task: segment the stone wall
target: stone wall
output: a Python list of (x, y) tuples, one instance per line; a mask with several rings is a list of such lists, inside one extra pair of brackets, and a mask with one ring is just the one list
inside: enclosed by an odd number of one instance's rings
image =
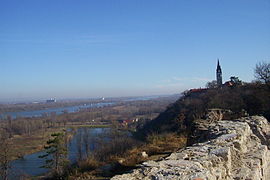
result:
[(113, 180), (125, 180), (146, 179), (153, 180), (168, 179), (191, 180), (229, 180), (233, 179), (238, 180), (270, 180), (270, 135), (270, 126), (268, 122), (265, 118), (258, 116), (253, 116), (235, 120), (225, 120), (209, 123), (205, 123), (207, 126), (208, 139), (204, 142), (195, 144), (192, 146), (182, 149), (159, 161), (149, 161), (145, 162), (138, 168), (129, 173), (112, 177)]

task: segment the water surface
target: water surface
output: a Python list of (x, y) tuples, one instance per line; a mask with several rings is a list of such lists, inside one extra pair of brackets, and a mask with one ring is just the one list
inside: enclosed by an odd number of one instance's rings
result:
[[(109, 132), (111, 128), (90, 128), (82, 127), (77, 130), (76, 133), (68, 144), (68, 158), (72, 164), (77, 162), (77, 160), (81, 158), (82, 159), (86, 157), (87, 153), (91, 153), (97, 146), (97, 138), (108, 139), (106, 136)], [(35, 153), (32, 154), (26, 155), (25, 154), (24, 158), (18, 159), (11, 162), (10, 179), (19, 179), (21, 175), (22, 176), (25, 175), (36, 176), (48, 172), (48, 169), (44, 168), (40, 168), (45, 164), (45, 159), (41, 158), (39, 158), (40, 155), (44, 155), (46, 153), (43, 151)], [(89, 150), (89, 152), (86, 151)]]
[(11, 116), (13, 119), (19, 117), (39, 117), (45, 115), (49, 115), (52, 113), (56, 113), (54, 114), (59, 115), (65, 112), (71, 113), (73, 112), (77, 112), (82, 109), (92, 108), (108, 106), (114, 104), (111, 102), (100, 102), (102, 103), (87, 104), (74, 106), (62, 107), (54, 108), (50, 108), (39, 110), (25, 111), (7, 112), (0, 114), (0, 118), (1, 117)]

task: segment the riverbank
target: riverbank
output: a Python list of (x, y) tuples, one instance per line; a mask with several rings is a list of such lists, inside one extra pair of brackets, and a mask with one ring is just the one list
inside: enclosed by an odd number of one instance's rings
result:
[(119, 174), (129, 171), (137, 167), (137, 165), (145, 161), (162, 159), (178, 149), (186, 146), (187, 139), (185, 135), (182, 135), (171, 133), (167, 134), (163, 134), (150, 136), (149, 137), (146, 142), (139, 142), (131, 138), (133, 137), (125, 136), (117, 137), (111, 140), (110, 142), (93, 152), (93, 156), (89, 156), (88, 158), (78, 162), (78, 166), (73, 169), (68, 176), (69, 179), (73, 180), (84, 179), (109, 179), (113, 176)]
[(62, 101), (64, 102), (46, 103), (41, 103), (43, 102), (37, 103), (27, 103), (9, 104), (0, 104), (0, 115), (1, 113), (14, 112), (35, 111), (40, 110), (45, 110), (53, 108), (60, 108), (75, 107), (77, 106), (81, 107), (87, 105), (102, 103), (110, 103), (111, 101), (93, 100), (86, 100), (82, 101), (76, 101), (72, 102), (66, 101), (68, 102)]
[[(67, 128), (66, 132), (70, 137), (67, 141), (67, 157), (69, 161), (69, 167), (65, 170), (70, 171), (67, 169), (71, 168), (76, 167), (78, 160), (85, 157), (88, 153), (93, 151), (97, 144), (102, 143), (107, 141), (109, 137), (110, 128), (95, 128), (89, 126), (87, 127), (79, 127), (75, 129), (73, 128)], [(31, 177), (35, 179), (40, 179), (42, 176), (51, 177), (51, 173), (50, 169), (41, 168), (45, 163), (46, 159), (39, 158), (39, 156), (44, 155), (45, 151), (41, 151), (26, 155), (22, 158), (10, 162), (10, 168), (9, 173), (10, 179), (19, 179), (23, 177)]]
[[(51, 134), (62, 131), (69, 128), (75, 129), (83, 127), (92, 128), (107, 128), (111, 126), (107, 125), (88, 125), (83, 124), (77, 125), (71, 124), (64, 127), (48, 128), (47, 127), (46, 131), (42, 130), (40, 130), (29, 136), (30, 135), (14, 135), (14, 137), (10, 138), (11, 144), (10, 152), (11, 156), (11, 160), (22, 158), (26, 155), (27, 155), (38, 152), (43, 150), (46, 143), (51, 137)], [(68, 136), (69, 139), (72, 138), (73, 134), (69, 132)]]
[(56, 127), (58, 128), (48, 128), (46, 131), (42, 130), (38, 131), (33, 134), (29, 135), (14, 135), (14, 137), (10, 138), (11, 145), (10, 152), (11, 156), (11, 160), (22, 158), (26, 155), (34, 153), (40, 151), (44, 149), (44, 146), (50, 137), (52, 133), (58, 132), (63, 130), (65, 128), (61, 127)]

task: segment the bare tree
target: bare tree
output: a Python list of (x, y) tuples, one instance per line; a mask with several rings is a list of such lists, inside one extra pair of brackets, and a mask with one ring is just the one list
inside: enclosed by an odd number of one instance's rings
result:
[(207, 82), (206, 87), (207, 88), (212, 88), (210, 89), (214, 88), (217, 88), (218, 87), (217, 82), (218, 81), (214, 80), (210, 82)]
[(88, 157), (90, 153), (89, 150), (90, 150), (89, 143), (90, 139), (90, 135), (88, 134), (90, 134), (87, 128), (83, 128), (84, 133), (82, 134), (84, 135), (83, 138), (83, 143), (85, 147), (86, 157)]
[(76, 144), (77, 148), (77, 156), (79, 161), (81, 161), (83, 158), (83, 150), (82, 146), (83, 146), (82, 142), (83, 138), (82, 135), (83, 137), (82, 131), (78, 130), (77, 134), (78, 132), (77, 138), (78, 136)]
[(254, 70), (254, 74), (255, 78), (259, 80), (264, 82), (265, 83), (269, 83), (270, 81), (270, 63), (264, 62), (258, 62), (260, 63), (256, 64), (256, 66)]
[(230, 82), (234, 84), (232, 85), (242, 85), (243, 83), (239, 78), (235, 76), (231, 76), (230, 78)]
[(6, 132), (2, 131), (0, 135), (0, 179), (7, 180), (8, 178), (8, 172), (10, 168), (10, 166), (9, 162), (11, 159), (10, 149), (11, 144), (9, 138), (8, 139), (8, 134)]

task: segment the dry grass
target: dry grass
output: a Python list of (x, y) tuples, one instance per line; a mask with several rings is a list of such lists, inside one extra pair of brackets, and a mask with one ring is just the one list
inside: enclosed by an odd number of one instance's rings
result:
[[(94, 179), (107, 179), (111, 176), (116, 174), (121, 173), (136, 167), (136, 165), (148, 160), (156, 160), (167, 155), (169, 153), (179, 149), (186, 146), (187, 138), (183, 135), (179, 135), (175, 133), (169, 133), (165, 134), (151, 134), (147, 139), (147, 143), (137, 143), (129, 137), (119, 138), (112, 140), (110, 143), (100, 147), (99, 150), (93, 153), (93, 156), (91, 156), (86, 160), (82, 161), (78, 163), (78, 172), (77, 172), (70, 176), (70, 179), (79, 179), (83, 178)], [(110, 170), (102, 170), (102, 166), (108, 164), (115, 164)], [(149, 156), (144, 158), (141, 153), (145, 151)]]
[(89, 157), (85, 160), (78, 162), (78, 166), (81, 172), (89, 171), (94, 170), (103, 164), (101, 162), (96, 160), (97, 159), (92, 156), (91, 156)]
[(147, 160), (147, 158), (143, 157), (141, 153), (142, 153), (142, 149), (140, 147), (138, 148), (134, 148), (128, 151), (123, 158), (120, 159), (122, 163), (121, 164), (125, 166), (132, 167), (133, 167), (142, 162)]
[(143, 148), (149, 155), (153, 155), (162, 153), (166, 153), (175, 151), (186, 146), (187, 141), (187, 137), (184, 135), (179, 135), (175, 133), (168, 133), (164, 134), (152, 134), (147, 137), (148, 144)]
[(123, 105), (121, 106), (116, 106), (111, 109), (122, 111), (120, 110), (125, 110), (126, 108), (127, 107)]
[[(175, 151), (186, 146), (187, 140), (186, 136), (182, 135), (179, 135), (175, 133), (166, 133), (168, 134), (163, 134), (159, 135), (155, 134), (151, 134), (147, 139), (148, 141), (147, 143), (143, 145), (135, 146), (133, 148), (129, 149), (124, 153), (121, 155), (114, 156), (110, 159), (112, 160), (120, 162), (122, 165), (132, 167), (136, 166), (138, 164), (150, 159), (153, 160), (164, 156), (164, 154), (167, 154)], [(149, 156), (150, 157), (143, 157), (141, 153), (145, 151)]]
[[(24, 156), (25, 155), (34, 153), (40, 151), (44, 149), (44, 145), (46, 145), (46, 142), (51, 138), (51, 134), (57, 132), (63, 131), (63, 127), (58, 127), (56, 128), (47, 128), (46, 131), (42, 130), (37, 131), (30, 135), (14, 135), (11, 139), (12, 147), (11, 149), (12, 159), (16, 159)], [(109, 127), (106, 125), (84, 125), (72, 126), (67, 125), (67, 127), (77, 127), (75, 128), (82, 127), (89, 127), (93, 128), (102, 127)], [(71, 138), (72, 136), (70, 133), (68, 138)]]
[(50, 138), (51, 134), (62, 130), (62, 128), (48, 128), (46, 132), (42, 131), (38, 131), (31, 135), (32, 136), (24, 135), (16, 135), (11, 139), (12, 145), (11, 149), (12, 159), (16, 159), (24, 156), (25, 155), (29, 154), (43, 150), (44, 146), (49, 138)]

